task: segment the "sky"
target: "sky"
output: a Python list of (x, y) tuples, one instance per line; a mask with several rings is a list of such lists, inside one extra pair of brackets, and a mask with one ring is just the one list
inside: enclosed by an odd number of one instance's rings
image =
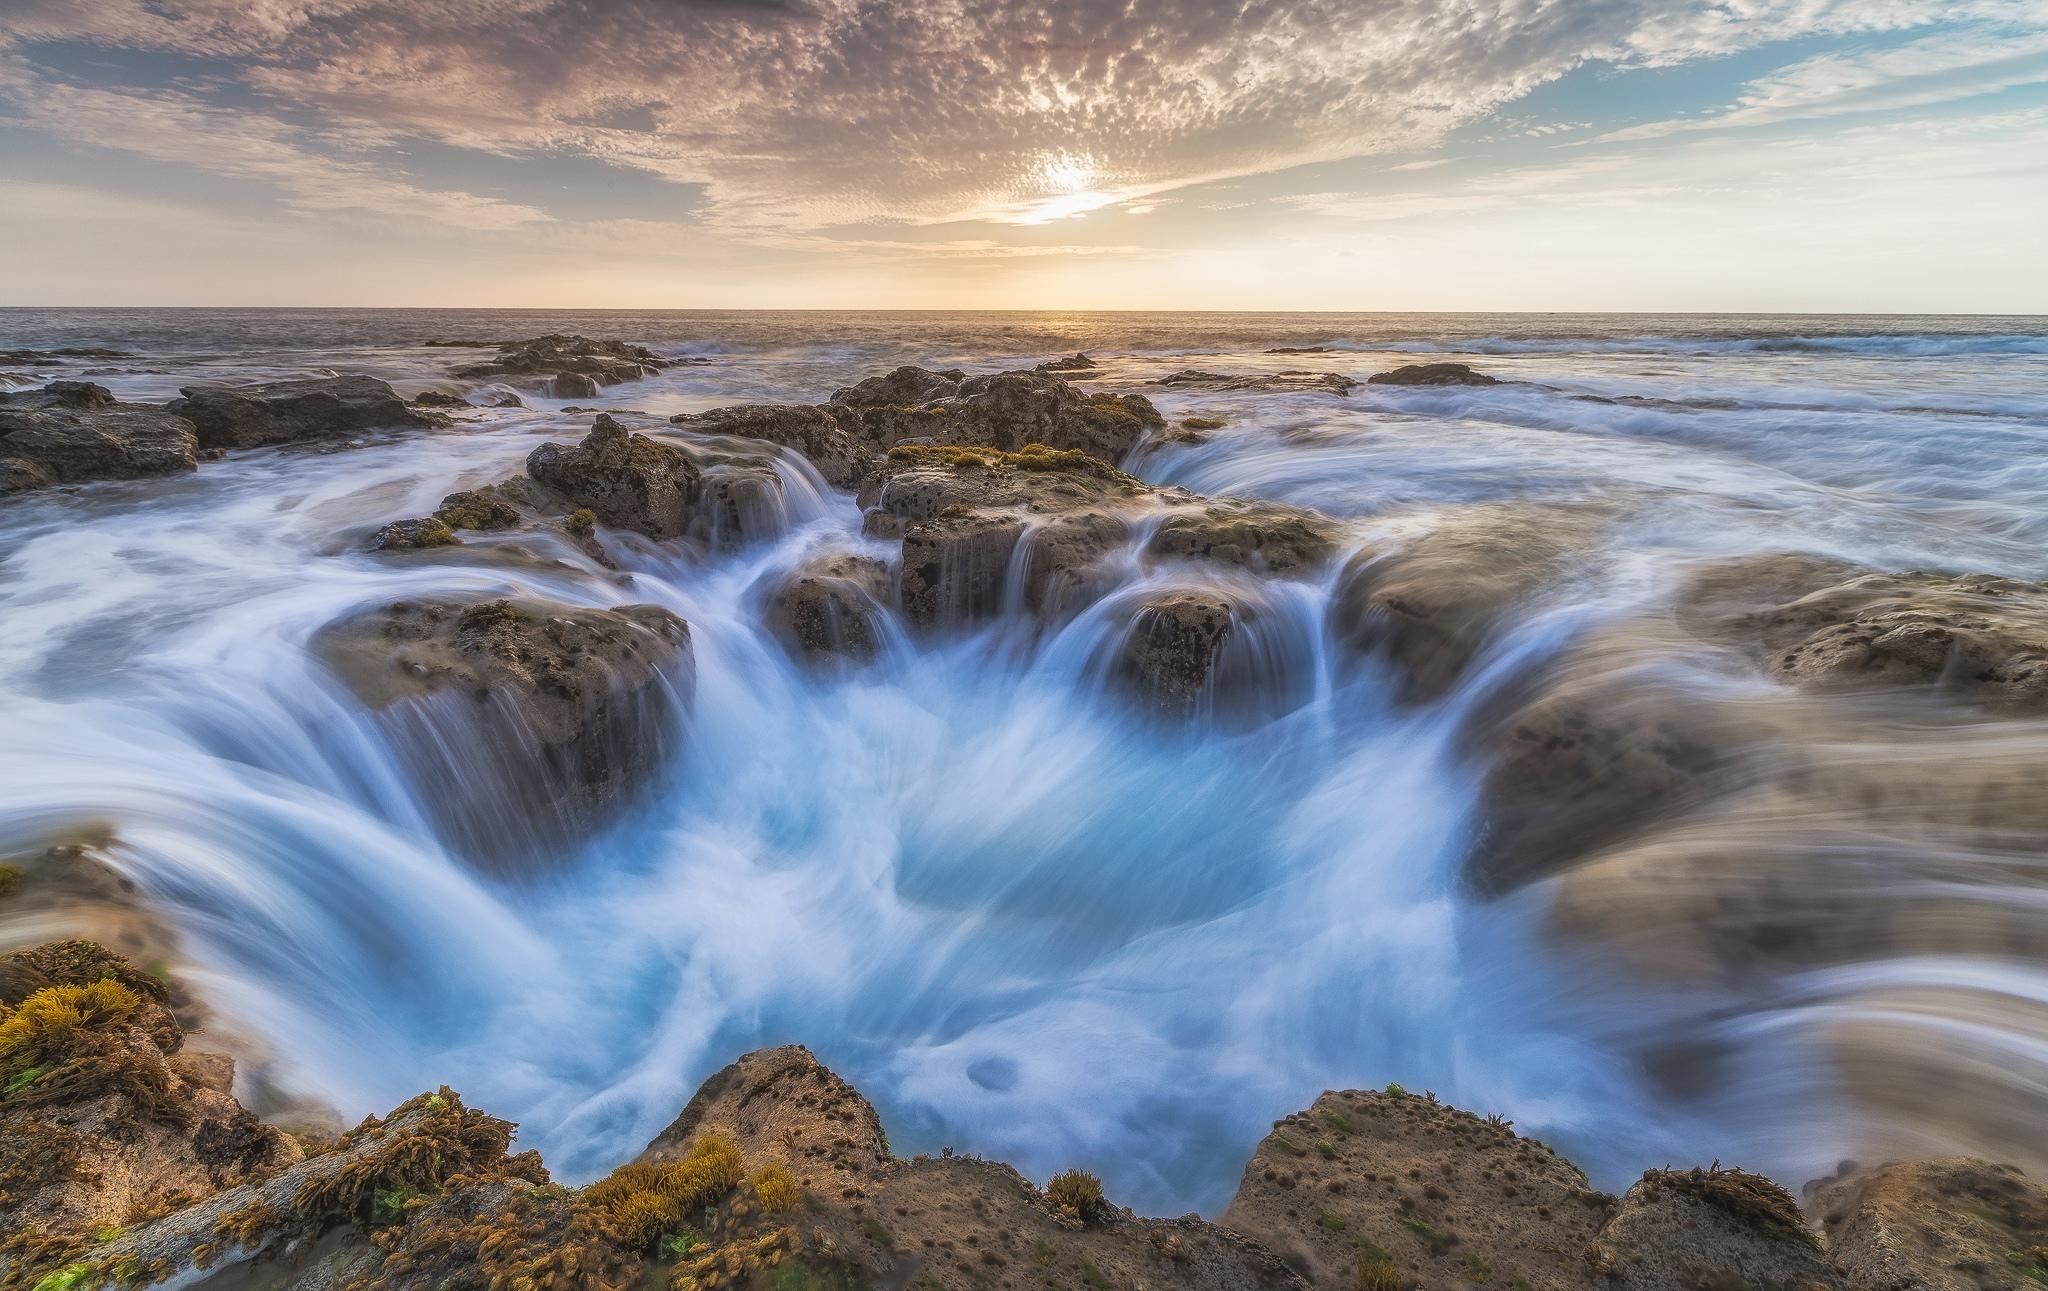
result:
[(922, 308), (2048, 312), (2048, 0), (1056, 0), (0, 0), (0, 304)]

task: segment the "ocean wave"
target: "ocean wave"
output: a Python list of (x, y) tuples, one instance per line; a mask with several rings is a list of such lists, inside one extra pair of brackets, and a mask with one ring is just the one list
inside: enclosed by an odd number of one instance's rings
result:
[(1494, 336), (1465, 339), (1329, 339), (1313, 347), (1334, 351), (1382, 353), (1519, 355), (1524, 354), (1627, 354), (1705, 356), (1739, 354), (1837, 354), (1900, 358), (1976, 355), (2048, 355), (2048, 335), (2011, 333), (1974, 335), (1911, 334), (1816, 336), (1682, 337), (1672, 336), (1604, 337), (1581, 336), (1535, 337)]

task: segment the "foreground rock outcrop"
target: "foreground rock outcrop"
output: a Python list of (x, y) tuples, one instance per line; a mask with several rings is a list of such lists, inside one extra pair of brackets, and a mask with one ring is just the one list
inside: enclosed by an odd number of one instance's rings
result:
[[(689, 627), (666, 609), (646, 604), (596, 610), (532, 599), (400, 602), (359, 612), (321, 629), (313, 647), (369, 710), (446, 837), (462, 852), (490, 865), (519, 867), (554, 857), (620, 815), (667, 765), (681, 739), (677, 713), (691, 686)], [(449, 749), (462, 749), (461, 760), (450, 763)]]
[(1237, 1195), (1217, 1221), (1144, 1219), (1113, 1203), (1094, 1174), (1068, 1169), (1040, 1188), (1005, 1165), (963, 1155), (896, 1157), (873, 1105), (799, 1046), (751, 1052), (715, 1074), (640, 1155), (582, 1190), (557, 1186), (535, 1154), (511, 1152), (515, 1129), (441, 1088), (307, 1149), (247, 1116), (217, 1076), (179, 1070), (180, 1034), (150, 977), (85, 942), (0, 957), (0, 1146), (0, 1285), (14, 1291), (180, 1282), (293, 1291), (357, 1287), (433, 1291), (467, 1288), (793, 1288), (1184, 1287), (1255, 1291), (1396, 1291), (1400, 1288), (1742, 1288), (1748, 1291), (2025, 1287), (2048, 1272), (2042, 1245), (2048, 1195), (2014, 1170), (1968, 1159), (1887, 1165), (1814, 1184), (1817, 1226), (1771, 1181), (1733, 1169), (1651, 1170), (1620, 1200), (1592, 1189), (1573, 1165), (1509, 1127), (1401, 1090), (1332, 1092), (1278, 1123), (1252, 1156)]
[(173, 474), (197, 469), (198, 436), (192, 421), (156, 406), (117, 402), (105, 387), (84, 381), (56, 381), (38, 389), (0, 394), (0, 496), (61, 484)]
[(408, 405), (385, 381), (357, 374), (240, 386), (202, 385), (184, 387), (168, 411), (193, 423), (202, 449), (250, 448), (385, 429), (423, 429), (449, 425), (446, 415)]
[(590, 509), (601, 522), (657, 538), (679, 537), (689, 529), (692, 505), (702, 485), (702, 473), (690, 456), (679, 448), (629, 431), (611, 416), (600, 413), (587, 437), (577, 445), (545, 443), (528, 455), (527, 472), (535, 480), (561, 493), (575, 505)]

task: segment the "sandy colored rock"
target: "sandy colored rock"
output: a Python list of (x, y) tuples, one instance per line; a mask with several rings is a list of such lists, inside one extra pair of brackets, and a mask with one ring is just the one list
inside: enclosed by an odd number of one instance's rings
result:
[(1792, 1197), (1769, 1179), (1732, 1169), (1696, 1169), (1689, 1171), (1652, 1170), (1623, 1196), (1619, 1209), (1586, 1252), (1587, 1267), (1599, 1284), (1620, 1291), (1672, 1291), (1677, 1288), (1737, 1291), (1835, 1291), (1847, 1285), (1825, 1257), (1818, 1235), (1807, 1223)]
[(1168, 512), (1147, 544), (1146, 554), (1154, 559), (1203, 561), (1274, 576), (1302, 576), (1315, 571), (1338, 552), (1343, 527), (1319, 513), (1278, 503), (1224, 499), (1198, 499)]
[(2020, 1291), (2048, 1282), (2048, 1192), (2014, 1167), (1972, 1158), (1956, 1157), (1857, 1169), (1808, 1185), (1810, 1204), (1823, 1220), (1830, 1255), (1858, 1291)]
[[(1507, 1126), (1392, 1087), (1387, 1091), (1325, 1092), (1308, 1109), (1281, 1120), (1253, 1154), (1236, 1195), (1217, 1222), (1266, 1244), (1321, 1288), (1454, 1287), (1475, 1283), (1556, 1291), (1586, 1284), (1582, 1253), (1610, 1213), (1614, 1199), (1591, 1189), (1582, 1173), (1541, 1143), (1519, 1137)], [(1366, 1281), (1361, 1265), (1379, 1279)]]

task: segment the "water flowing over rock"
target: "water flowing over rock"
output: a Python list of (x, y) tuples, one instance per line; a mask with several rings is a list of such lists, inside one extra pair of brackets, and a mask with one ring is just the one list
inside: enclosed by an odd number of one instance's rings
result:
[(442, 831), (459, 850), (487, 864), (522, 868), (558, 857), (631, 806), (677, 751), (681, 710), (691, 682), (688, 625), (667, 610), (642, 604), (602, 611), (522, 598), (479, 602), (400, 602), (351, 615), (323, 629), (314, 645), (324, 660), (370, 709)]
[(1501, 384), (1498, 379), (1479, 372), (1465, 364), (1452, 362), (1408, 365), (1367, 377), (1367, 384), (1407, 386), (1489, 386)]
[(765, 616), (770, 631), (793, 657), (813, 663), (840, 660), (855, 663), (870, 663), (880, 652), (883, 640), (882, 620), (891, 597), (891, 571), (886, 563), (873, 557), (845, 552), (830, 552), (809, 559), (780, 577), (767, 597)]
[(1041, 373), (1059, 373), (1089, 371), (1097, 369), (1099, 365), (1086, 354), (1077, 352), (1073, 355), (1040, 363), (1034, 370)]
[(1290, 393), (1308, 392), (1347, 395), (1359, 383), (1352, 378), (1336, 373), (1299, 370), (1285, 370), (1281, 372), (1228, 375), (1193, 369), (1184, 369), (1157, 380), (1156, 384), (1172, 388), (1222, 392)]
[(603, 523), (658, 538), (674, 538), (686, 534), (703, 475), (689, 455), (679, 448), (629, 431), (609, 415), (599, 414), (589, 434), (577, 445), (545, 443), (528, 455), (527, 471), (535, 480), (559, 492), (578, 506), (590, 509)]
[(364, 375), (350, 375), (237, 386), (209, 385), (184, 387), (168, 411), (193, 423), (202, 449), (248, 448), (383, 429), (440, 427), (449, 424), (445, 415), (415, 408), (399, 397), (387, 383)]
[(466, 379), (548, 377), (550, 393), (557, 398), (596, 398), (601, 387), (639, 379), (673, 365), (644, 347), (612, 339), (595, 339), (579, 335), (558, 333), (526, 340), (496, 343), (500, 353), (489, 361), (457, 367), (453, 375)]
[(105, 387), (82, 381), (57, 381), (35, 390), (0, 394), (0, 496), (58, 484), (173, 474), (197, 469), (197, 433), (191, 421), (157, 407), (117, 402)]
[(1199, 499), (1166, 515), (1147, 546), (1147, 553), (1154, 558), (1206, 562), (1280, 577), (1305, 575), (1328, 561), (1338, 551), (1341, 526), (1316, 512), (1281, 504), (1225, 499)]
[(1225, 596), (1206, 592), (1177, 591), (1150, 598), (1138, 611), (1120, 653), (1117, 670), (1125, 685), (1147, 705), (1169, 716), (1193, 717), (1209, 705), (1220, 656), (1237, 619), (1237, 607)]

